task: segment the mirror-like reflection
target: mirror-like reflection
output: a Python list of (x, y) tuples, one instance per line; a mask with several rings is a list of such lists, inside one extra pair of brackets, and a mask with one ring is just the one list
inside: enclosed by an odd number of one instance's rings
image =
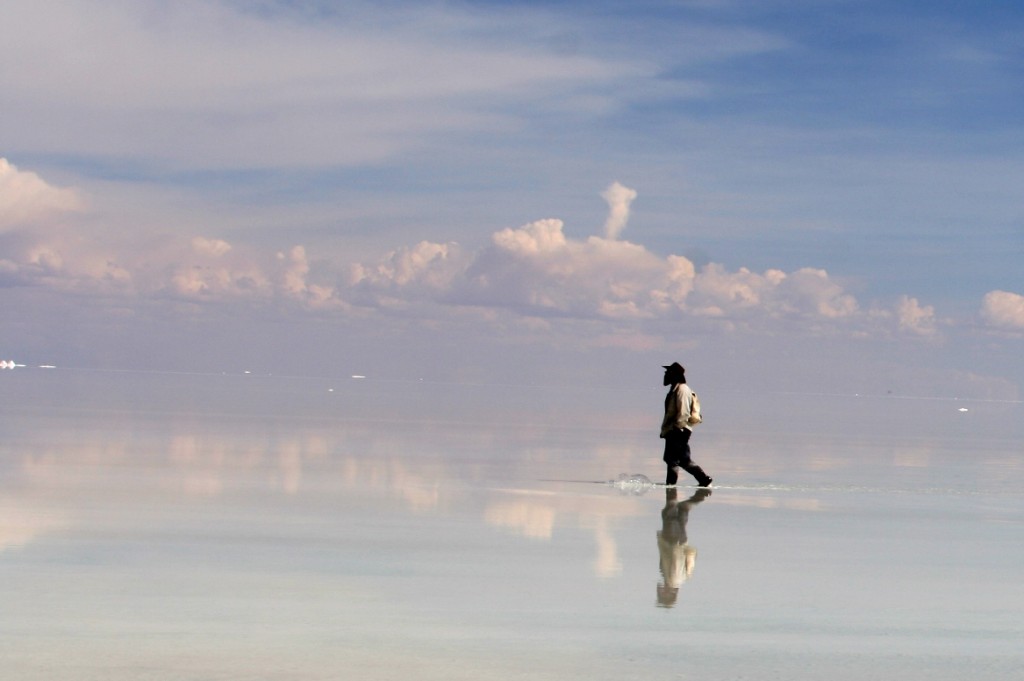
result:
[(661, 512), (662, 527), (657, 533), (661, 579), (657, 587), (657, 602), (660, 607), (672, 607), (676, 604), (680, 588), (690, 577), (694, 571), (697, 555), (697, 549), (688, 543), (687, 526), (690, 511), (709, 497), (713, 491), (707, 488), (699, 489), (687, 499), (680, 501), (678, 488), (668, 486), (665, 490), (665, 505)]
[[(1024, 560), (1021, 485), (1024, 481), (1018, 441), (971, 432), (970, 443), (931, 432), (895, 437), (876, 431), (863, 440), (824, 433), (742, 433), (702, 426), (701, 457), (716, 473), (713, 489), (667, 488), (648, 479), (662, 474), (661, 452), (648, 427), (608, 428), (430, 419), (356, 418), (343, 409), (329, 418), (281, 409), (238, 413), (216, 408), (228, 391), (200, 410), (39, 408), (11, 399), (0, 420), (0, 654), (10, 677), (29, 680), (67, 677), (133, 681), (144, 668), (156, 679), (257, 678), (349, 678), (399, 679), (632, 678), (641, 663), (645, 674), (673, 676), (678, 655), (687, 653), (694, 676), (758, 679), (768, 658), (776, 675), (790, 679), (867, 678), (1003, 680), (1023, 665), (1019, 565)], [(73, 669), (58, 668), (51, 652), (70, 649)]]

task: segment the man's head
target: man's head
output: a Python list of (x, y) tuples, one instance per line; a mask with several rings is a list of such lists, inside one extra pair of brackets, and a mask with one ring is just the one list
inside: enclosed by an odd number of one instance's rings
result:
[(663, 382), (664, 386), (686, 382), (685, 373), (685, 369), (677, 362), (663, 367), (665, 371)]

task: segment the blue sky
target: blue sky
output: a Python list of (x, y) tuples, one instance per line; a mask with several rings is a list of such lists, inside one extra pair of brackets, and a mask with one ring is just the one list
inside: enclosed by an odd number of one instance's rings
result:
[(1018, 399), (1024, 372), (1018, 359), (1024, 327), (1024, 219), (1019, 192), (1024, 183), (1024, 12), (1007, 3), (901, 2), (462, 2), (116, 2), (11, 0), (0, 31), (0, 298), (6, 311), (0, 353), (24, 362), (110, 368), (231, 370), (267, 366), (297, 373), (423, 374), (441, 380), (578, 381), (574, 365), (598, 367), (587, 381), (645, 381), (644, 367), (680, 359), (720, 386), (788, 384), (807, 390), (893, 389), (930, 395), (950, 380), (980, 396)]

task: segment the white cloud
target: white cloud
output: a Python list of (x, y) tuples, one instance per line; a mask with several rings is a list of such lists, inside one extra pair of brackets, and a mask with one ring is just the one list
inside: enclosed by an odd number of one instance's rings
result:
[(270, 289), (269, 283), (262, 272), (256, 267), (208, 264), (189, 258), (183, 254), (182, 258), (173, 264), (165, 291), (177, 296), (214, 301), (229, 299), (259, 297)]
[(310, 282), (311, 267), (304, 246), (294, 246), (287, 255), (279, 252), (277, 259), (285, 265), (280, 277), (281, 287), (285, 295), (300, 302), (305, 306), (312, 308), (330, 308), (334, 307), (343, 308), (348, 307), (345, 303), (336, 297), (334, 287)]
[(457, 302), (513, 308), (527, 314), (611, 317), (647, 316), (652, 299), (652, 291), (659, 286), (662, 277), (663, 261), (640, 246), (628, 242), (592, 237), (582, 241), (566, 238), (561, 220), (547, 219), (528, 224), (516, 229), (501, 230), (493, 235), (493, 244), (473, 257), (454, 295)]
[(347, 282), (350, 294), (362, 304), (376, 305), (386, 298), (393, 303), (431, 298), (442, 298), (451, 290), (454, 280), (460, 276), (465, 267), (464, 256), (456, 243), (443, 244), (423, 241), (411, 248), (401, 248), (386, 254), (378, 263), (371, 265), (358, 263), (351, 266)]
[(838, 319), (850, 317), (858, 311), (858, 304), (853, 296), (845, 292), (841, 286), (830, 278), (826, 270), (813, 268), (803, 268), (779, 280), (779, 287), (783, 297), (792, 301), (797, 309), (802, 309), (827, 319)]
[(986, 294), (983, 300), (981, 314), (992, 325), (1016, 329), (1024, 329), (1024, 295), (1000, 290), (995, 290)]
[(199, 302), (264, 304), (277, 300), (289, 302), (308, 309), (345, 307), (345, 303), (336, 297), (333, 287), (311, 279), (311, 267), (303, 247), (297, 245), (287, 253), (267, 254), (248, 248), (237, 248), (223, 239), (198, 236), (187, 238), (122, 234), (114, 238), (98, 238), (73, 224), (65, 228), (44, 228), (8, 237), (0, 266), (1, 281), (21, 286), (41, 287), (63, 292), (123, 297), (127, 300), (180, 299)]
[(231, 250), (231, 246), (228, 242), (218, 239), (210, 239), (196, 236), (192, 239), (191, 243), (193, 251), (200, 255), (204, 255), (216, 258), (222, 256)]
[[(309, 310), (344, 310), (348, 305), (338, 297), (334, 286), (327, 282), (315, 280), (312, 265), (303, 246), (297, 245), (285, 252), (279, 252), (270, 257), (249, 249), (237, 249), (223, 240), (194, 237), (187, 250), (171, 244), (161, 255), (159, 260), (167, 264), (156, 270), (169, 272), (169, 281), (164, 282), (159, 278), (144, 285), (143, 295), (165, 294), (190, 300), (214, 302), (240, 302), (259, 305), (276, 302), (290, 303)], [(152, 275), (151, 267), (159, 262), (138, 265), (137, 278), (140, 282)]]
[(770, 270), (761, 276), (745, 268), (733, 273), (728, 272), (722, 265), (711, 263), (694, 279), (694, 289), (697, 299), (696, 313), (704, 315), (719, 316), (726, 314), (726, 310), (739, 310), (758, 307), (761, 303), (765, 292), (785, 279), (785, 273), (777, 270)]
[(605, 237), (611, 241), (617, 239), (628, 222), (631, 202), (637, 198), (637, 192), (615, 181), (601, 194), (609, 206), (609, 215), (605, 224)]
[(900, 329), (926, 336), (934, 335), (936, 331), (934, 306), (921, 306), (917, 299), (905, 295), (900, 298), (897, 307), (897, 312)]
[(0, 157), (0, 231), (29, 227), (42, 220), (64, 213), (82, 210), (85, 203), (79, 193), (72, 189), (53, 187), (34, 173), (20, 170), (5, 158)]
[[(669, 320), (683, 315), (740, 320), (817, 320), (824, 323), (855, 317), (860, 310), (855, 299), (821, 269), (802, 269), (789, 274), (773, 269), (759, 274), (743, 268), (735, 272), (713, 263), (698, 271), (690, 260), (678, 255), (660, 257), (638, 244), (594, 236), (584, 239), (568, 239), (561, 220), (545, 219), (494, 233), (491, 246), (455, 260), (445, 257), (446, 246), (424, 242), (411, 252), (396, 251), (376, 265), (357, 265), (354, 282), (387, 294), (390, 300), (427, 296), (438, 302), (507, 309), (522, 315), (556, 316), (614, 320)], [(414, 252), (424, 253), (431, 257), (412, 258)]]
[[(458, 244), (426, 241), (391, 251), (375, 262), (344, 264), (325, 254), (313, 262), (302, 244), (274, 254), (199, 234), (188, 238), (121, 235), (117, 238), (95, 239), (82, 229), (46, 230), (13, 238), (0, 264), (3, 281), (82, 293), (262, 306), (278, 304), (340, 315), (386, 310), (390, 313), (441, 320), (473, 310), (482, 323), (497, 319), (578, 319), (604, 323), (597, 342), (649, 346), (654, 338), (682, 318), (726, 328), (801, 328), (814, 331), (863, 325), (865, 333), (873, 332), (880, 322), (920, 336), (935, 333), (934, 309), (904, 295), (893, 310), (861, 310), (856, 299), (822, 269), (804, 268), (789, 273), (774, 268), (759, 272), (711, 263), (700, 269), (682, 255), (657, 255), (641, 245), (617, 238), (566, 236), (563, 221), (551, 218), (497, 231), (485, 247), (469, 252)], [(625, 224), (635, 191), (615, 183), (604, 193), (609, 205), (605, 236), (617, 236)], [(1004, 294), (992, 293), (987, 300), (991, 318), (1007, 323), (1013, 313)], [(43, 181), (28, 173), (33, 180), (6, 194), (11, 201), (20, 202), (21, 194), (38, 195)]]
[(822, 321), (837, 321), (854, 316), (859, 308), (856, 299), (846, 292), (822, 269), (804, 268), (791, 273), (771, 268), (760, 275), (745, 268), (730, 272), (720, 265), (711, 263), (693, 278), (694, 291), (689, 305), (695, 315), (746, 319), (761, 317), (778, 320), (815, 319)]
[(494, 234), (492, 238), (495, 245), (501, 249), (510, 253), (528, 256), (540, 254), (553, 254), (563, 251), (567, 248), (567, 241), (563, 233), (563, 221), (556, 219), (546, 219), (534, 222), (517, 229), (508, 228)]

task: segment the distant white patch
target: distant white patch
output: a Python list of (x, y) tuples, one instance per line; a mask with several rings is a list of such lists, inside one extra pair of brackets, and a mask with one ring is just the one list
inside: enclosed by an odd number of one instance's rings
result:
[(992, 325), (1013, 328), (1024, 328), (1024, 296), (1011, 292), (999, 290), (994, 290), (985, 295), (981, 312), (982, 316)]

